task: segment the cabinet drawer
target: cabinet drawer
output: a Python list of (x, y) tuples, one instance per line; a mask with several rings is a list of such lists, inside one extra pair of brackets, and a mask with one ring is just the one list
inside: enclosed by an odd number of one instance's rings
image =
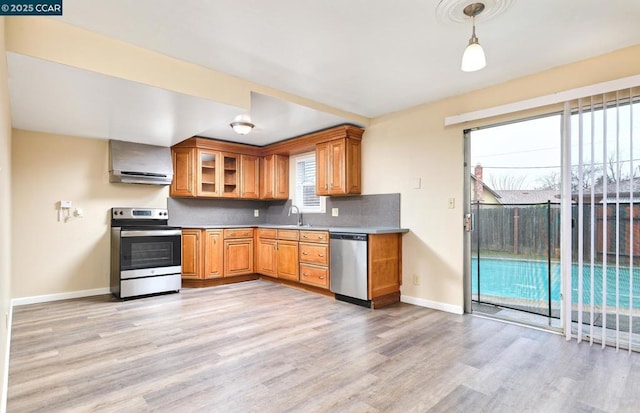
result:
[(233, 228), (229, 229), (224, 229), (224, 237), (225, 239), (234, 238), (246, 238), (253, 237), (253, 228)]
[(309, 263), (320, 265), (328, 265), (328, 252), (329, 248), (327, 244), (315, 244), (299, 243), (300, 257), (300, 262), (304, 262)]
[(310, 242), (323, 243), (328, 244), (329, 238), (329, 233), (326, 231), (300, 231), (300, 241)]
[(310, 265), (302, 264), (300, 266), (300, 282), (324, 288), (329, 288), (329, 273), (327, 267), (318, 267)]
[(276, 229), (266, 228), (259, 228), (258, 231), (258, 237), (261, 238), (270, 238), (275, 239), (277, 234), (277, 230)]
[(279, 229), (278, 231), (277, 229), (278, 239), (285, 240), (287, 240), (298, 241), (299, 237), (299, 231), (297, 230), (285, 230)]

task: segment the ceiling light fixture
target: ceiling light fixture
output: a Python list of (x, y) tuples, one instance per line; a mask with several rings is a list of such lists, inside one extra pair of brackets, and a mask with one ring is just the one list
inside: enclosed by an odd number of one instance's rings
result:
[(236, 116), (230, 125), (236, 133), (241, 135), (245, 135), (251, 132), (251, 131), (255, 126), (251, 121), (250, 116), (246, 114), (243, 114)]
[(472, 3), (464, 8), (463, 13), (467, 16), (471, 17), (473, 26), (472, 36), (471, 37), (468, 45), (465, 49), (462, 57), (461, 70), (467, 72), (471, 72), (479, 70), (486, 66), (486, 60), (484, 51), (482, 47), (479, 43), (475, 31), (475, 17), (479, 15), (485, 8), (484, 3)]

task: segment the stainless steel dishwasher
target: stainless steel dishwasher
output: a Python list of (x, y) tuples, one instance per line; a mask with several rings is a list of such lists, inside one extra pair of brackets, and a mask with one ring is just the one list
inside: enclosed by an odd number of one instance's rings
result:
[(368, 252), (368, 239), (367, 234), (357, 233), (334, 233), (333, 231), (330, 235), (330, 250), (331, 258), (330, 263), (331, 291), (334, 293), (337, 300), (345, 301), (363, 306), (370, 307), (370, 302), (368, 299), (368, 269), (367, 264)]

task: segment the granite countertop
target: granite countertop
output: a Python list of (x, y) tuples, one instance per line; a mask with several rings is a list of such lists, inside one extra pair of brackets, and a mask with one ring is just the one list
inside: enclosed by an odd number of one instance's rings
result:
[(410, 229), (393, 227), (342, 227), (320, 226), (305, 226), (289, 225), (267, 224), (251, 224), (237, 225), (229, 224), (227, 225), (196, 225), (192, 226), (188, 225), (183, 225), (182, 228), (207, 229), (243, 228), (250, 228), (254, 227), (261, 228), (290, 229), (327, 231), (335, 233), (342, 233), (346, 232), (351, 233), (379, 234), (394, 233), (408, 233)]

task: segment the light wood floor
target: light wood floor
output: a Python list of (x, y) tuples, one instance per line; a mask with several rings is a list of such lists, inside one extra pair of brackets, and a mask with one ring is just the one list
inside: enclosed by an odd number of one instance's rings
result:
[(10, 360), (8, 413), (41, 411), (206, 412), (632, 412), (640, 412), (640, 355), (565, 341), (561, 336), (471, 316), (458, 316), (404, 304), (375, 311), (264, 281), (254, 281), (205, 289), (185, 289), (180, 293), (123, 302), (104, 296), (17, 307), (14, 311)]

